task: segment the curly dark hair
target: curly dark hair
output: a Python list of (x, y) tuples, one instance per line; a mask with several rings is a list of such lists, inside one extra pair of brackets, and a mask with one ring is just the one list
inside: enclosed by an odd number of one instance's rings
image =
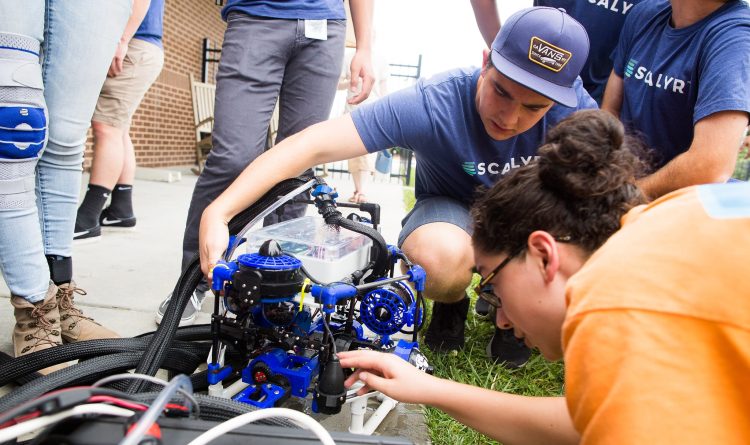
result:
[(472, 239), (475, 248), (486, 253), (511, 252), (524, 249), (529, 235), (536, 230), (544, 230), (557, 237), (570, 237), (570, 242), (590, 253), (599, 248), (620, 226), (620, 218), (634, 206), (645, 202), (645, 198), (634, 182), (646, 168), (636, 154), (643, 148), (636, 139), (626, 135), (619, 120), (607, 112), (596, 110), (586, 110), (575, 113), (562, 121), (548, 133), (545, 144), (539, 149), (537, 161), (513, 171), (491, 188), (480, 192), (472, 209), (474, 228)]

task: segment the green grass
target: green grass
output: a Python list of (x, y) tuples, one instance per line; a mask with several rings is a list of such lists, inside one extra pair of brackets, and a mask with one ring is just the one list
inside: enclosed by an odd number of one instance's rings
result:
[(416, 161), (412, 167), (409, 184), (405, 185), (403, 189), (403, 193), (404, 205), (407, 212), (412, 209), (416, 201), (414, 189), (415, 180), (416, 172)]
[[(433, 353), (427, 348), (423, 348), (425, 353), (437, 376), (459, 382), (499, 391), (532, 396), (558, 396), (563, 394), (563, 362), (548, 362), (536, 352), (523, 368), (515, 370), (509, 370), (493, 363), (485, 357), (485, 349), (494, 331), (494, 324), (474, 317), (473, 310), (475, 295), (472, 299), (470, 312), (466, 328), (466, 343), (464, 349), (455, 354), (448, 355)], [(446, 414), (434, 408), (425, 407), (426, 421), (432, 443), (436, 445), (471, 444), (496, 444), (497, 442), (459, 423)]]
[(746, 180), (750, 177), (750, 162), (748, 150), (742, 150), (739, 154), (735, 168), (734, 172), (733, 177), (737, 179)]

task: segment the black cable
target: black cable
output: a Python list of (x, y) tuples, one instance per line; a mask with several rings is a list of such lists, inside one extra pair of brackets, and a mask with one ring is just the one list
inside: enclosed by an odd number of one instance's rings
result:
[[(195, 325), (178, 327), (175, 336), (175, 340), (194, 341), (211, 341), (211, 324), (197, 324)], [(144, 333), (133, 337), (136, 338), (146, 338), (151, 339), (155, 332), (155, 331)]]
[(386, 242), (380, 233), (376, 230), (363, 224), (352, 221), (345, 218), (340, 213), (335, 217), (330, 217), (326, 219), (326, 223), (340, 226), (341, 227), (364, 235), (372, 240), (373, 251), (371, 257), (374, 263), (372, 267), (372, 273), (369, 277), (381, 277), (385, 275), (388, 269), (389, 254)]
[(304, 266), (305, 265), (300, 265), (300, 269), (301, 271), (312, 283), (317, 284), (323, 284), (320, 280), (316, 279), (313, 275), (310, 274)]
[[(30, 371), (26, 373), (13, 379), (13, 383), (14, 383), (20, 386), (28, 383), (41, 376), (41, 374), (34, 371)], [(0, 352), (0, 368), (4, 371), (6, 366), (14, 360), (15, 358), (1, 351)], [(0, 384), (1, 387), (10, 382)]]
[[(118, 353), (135, 352), (143, 353), (149, 344), (150, 338), (144, 337), (131, 339), (104, 339), (84, 341), (66, 344), (22, 356), (4, 363), (2, 367), (3, 372), (0, 376), (0, 386), (3, 386), (28, 374), (52, 366), (74, 360), (84, 360), (99, 356)], [(174, 341), (172, 347), (197, 356), (207, 354), (209, 345), (182, 341)]]
[[(142, 357), (143, 352), (134, 351), (91, 358), (76, 365), (56, 371), (35, 380), (33, 384), (22, 386), (0, 398), (0, 412), (3, 412), (48, 392), (63, 387), (90, 384), (104, 377), (133, 369)], [(199, 356), (180, 349), (170, 349), (166, 357), (164, 368), (188, 375), (192, 374), (196, 367), (205, 360), (205, 355)]]
[(425, 315), (426, 314), (425, 309), (425, 303), (422, 291), (417, 291), (417, 299), (416, 314), (417, 320), (415, 320), (415, 326), (413, 332), (413, 343), (418, 341), (417, 335), (419, 331), (423, 327)]
[(125, 398), (121, 392), (105, 388), (94, 388), (84, 387), (82, 388), (70, 388), (50, 394), (46, 394), (17, 406), (0, 415), (0, 425), (10, 421), (21, 415), (37, 410), (44, 411), (48, 411), (41, 414), (46, 415), (50, 410), (55, 408), (66, 409), (68, 407), (61, 407), (57, 404), (50, 405), (49, 403), (56, 399), (63, 403), (70, 404), (69, 407), (75, 406), (86, 402), (91, 396), (100, 395), (105, 395), (120, 398)]
[(322, 317), (324, 327), (330, 339), (332, 347), (332, 350), (333, 354), (337, 354), (337, 351), (334, 337), (329, 326), (327, 318), (330, 316), (327, 314)]

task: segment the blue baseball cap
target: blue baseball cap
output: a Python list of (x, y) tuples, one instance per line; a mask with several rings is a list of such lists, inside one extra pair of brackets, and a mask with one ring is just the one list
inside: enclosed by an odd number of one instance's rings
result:
[(561, 9), (546, 7), (535, 7), (521, 10), (510, 17), (502, 27), (492, 44), (491, 61), (494, 67), (505, 76), (538, 93), (564, 106), (575, 107), (578, 101), (576, 92), (573, 86), (589, 54), (589, 37), (583, 26)]

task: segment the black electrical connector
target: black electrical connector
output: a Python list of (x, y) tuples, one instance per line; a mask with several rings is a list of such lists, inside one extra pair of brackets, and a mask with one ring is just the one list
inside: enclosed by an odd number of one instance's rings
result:
[(315, 393), (317, 408), (320, 413), (331, 415), (339, 413), (345, 400), (346, 390), (344, 383), (345, 378), (344, 373), (337, 355), (334, 352), (330, 357), (326, 365), (321, 374)]
[(37, 407), (39, 410), (41, 415), (51, 415), (71, 408), (87, 402), (89, 398), (93, 395), (91, 391), (80, 387), (80, 390), (68, 391), (61, 391), (42, 403)]

